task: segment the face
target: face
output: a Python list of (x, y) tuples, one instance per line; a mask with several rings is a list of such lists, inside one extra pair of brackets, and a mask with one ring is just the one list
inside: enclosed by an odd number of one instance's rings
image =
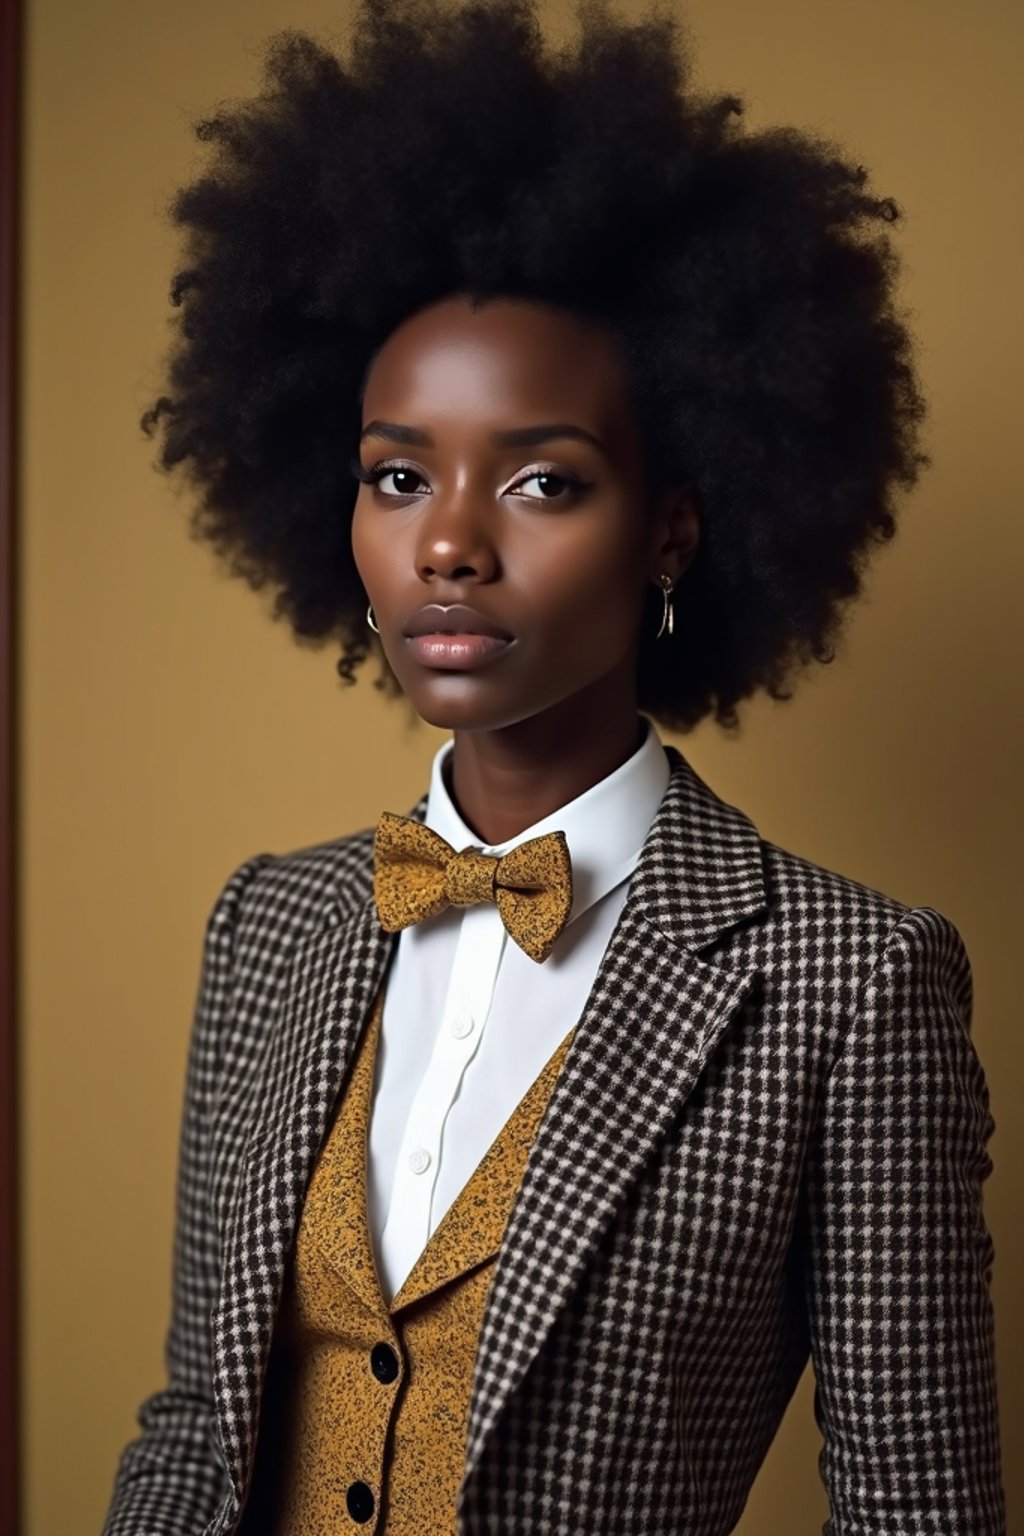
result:
[(433, 725), (452, 730), (499, 730), (567, 704), (585, 691), (599, 708), (603, 689), (620, 696), (634, 686), (638, 634), (648, 591), (662, 569), (676, 579), (697, 541), (693, 505), (676, 500), (648, 506), (641, 438), (612, 336), (582, 319), (526, 300), (492, 299), (476, 310), (458, 296), (420, 310), (395, 329), (375, 356), (366, 380), (358, 472), (361, 482), (352, 525), (353, 555), (374, 613), (386, 657), (417, 714)]

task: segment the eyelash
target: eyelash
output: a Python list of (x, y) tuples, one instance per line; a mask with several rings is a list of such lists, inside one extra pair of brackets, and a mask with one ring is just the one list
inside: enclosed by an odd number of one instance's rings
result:
[[(534, 478), (547, 477), (564, 483), (569, 489), (569, 495), (560, 495), (556, 497), (526, 497), (527, 500), (554, 505), (568, 501), (590, 488), (593, 483), (552, 469), (537, 468), (512, 484), (516, 486)], [(397, 460), (380, 461), (368, 469), (364, 468), (360, 461), (354, 458), (350, 464), (353, 475), (363, 484), (377, 486), (386, 473), (402, 470), (423, 479), (419, 471), (412, 466)], [(418, 494), (413, 492), (400, 493), (381, 493), (393, 499), (398, 500)]]

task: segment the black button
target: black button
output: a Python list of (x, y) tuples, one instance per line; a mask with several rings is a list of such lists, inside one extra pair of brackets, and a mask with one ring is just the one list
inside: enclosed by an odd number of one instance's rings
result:
[(391, 1347), (386, 1342), (380, 1342), (373, 1347), (370, 1357), (371, 1368), (376, 1378), (383, 1383), (389, 1383), (395, 1380), (399, 1372), (399, 1364), (397, 1356)]
[(374, 1497), (371, 1489), (364, 1481), (355, 1481), (348, 1487), (346, 1498), (348, 1511), (355, 1521), (362, 1523), (370, 1519), (374, 1511)]

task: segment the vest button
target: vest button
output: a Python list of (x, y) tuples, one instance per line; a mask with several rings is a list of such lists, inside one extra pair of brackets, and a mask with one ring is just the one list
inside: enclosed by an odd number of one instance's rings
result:
[(357, 1481), (348, 1486), (346, 1498), (348, 1512), (356, 1522), (362, 1523), (371, 1518), (374, 1510), (374, 1498), (373, 1493), (369, 1486), (363, 1481)]
[(373, 1348), (370, 1355), (370, 1362), (373, 1373), (378, 1380), (386, 1384), (395, 1380), (399, 1371), (399, 1365), (397, 1357), (392, 1348), (386, 1342), (379, 1342)]

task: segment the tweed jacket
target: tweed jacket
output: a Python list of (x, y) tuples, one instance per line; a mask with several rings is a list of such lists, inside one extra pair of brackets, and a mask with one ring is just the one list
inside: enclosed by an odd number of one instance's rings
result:
[[(805, 1364), (811, 1359), (831, 1536), (1000, 1536), (1005, 1531), (990, 1290), (994, 1251), (981, 1206), (992, 1123), (985, 1075), (971, 1039), (972, 977), (964, 942), (952, 922), (930, 906), (909, 906), (764, 840), (749, 817), (717, 795), (673, 746), (670, 780), (527, 1161), (493, 1274), (475, 1361), (457, 1536), (723, 1536), (732, 1530)], [(121, 1456), (104, 1536), (222, 1536), (237, 1527), (251, 1477), (261, 1392), (287, 1261), (310, 1175), (397, 937), (380, 929), (372, 894), (372, 829), (290, 853), (254, 855), (230, 876), (209, 918), (189, 1058), (181, 1138), (167, 1384), (139, 1408), (141, 1434)]]

